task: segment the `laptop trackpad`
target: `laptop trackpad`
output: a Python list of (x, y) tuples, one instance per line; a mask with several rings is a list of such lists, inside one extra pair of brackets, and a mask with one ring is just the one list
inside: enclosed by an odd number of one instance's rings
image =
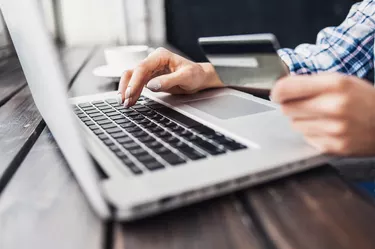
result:
[(233, 95), (223, 95), (221, 96), (213, 97), (209, 98), (196, 100), (186, 102), (184, 103), (188, 105), (206, 113), (216, 117), (220, 119), (229, 119), (244, 116), (250, 115), (263, 112), (274, 110), (274, 108), (265, 105), (240, 97)]

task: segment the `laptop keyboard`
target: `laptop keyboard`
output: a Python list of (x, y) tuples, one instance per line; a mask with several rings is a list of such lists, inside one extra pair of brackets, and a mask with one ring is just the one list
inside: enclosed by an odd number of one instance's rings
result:
[(146, 97), (141, 96), (137, 104), (127, 110), (114, 99), (109, 99), (101, 101), (94, 101), (90, 103), (82, 103), (74, 106), (74, 111), (79, 118), (124, 164), (135, 176), (147, 172), (163, 169), (170, 166), (175, 166), (185, 164), (190, 161), (200, 160), (208, 157), (221, 155), (233, 151), (242, 150), (248, 147), (176, 111)]

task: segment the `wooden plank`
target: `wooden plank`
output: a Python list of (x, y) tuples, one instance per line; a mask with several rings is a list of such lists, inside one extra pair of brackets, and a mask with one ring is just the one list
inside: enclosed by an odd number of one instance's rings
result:
[(241, 216), (242, 211), (236, 200), (233, 196), (228, 196), (217, 199), (208, 201), (142, 220), (126, 224), (117, 224), (114, 236), (114, 248), (119, 249), (121, 248), (132, 249), (140, 248), (144, 249), (181, 248), (213, 248), (218, 249), (231, 248), (255, 249), (268, 248), (249, 217)]
[(26, 81), (23, 74), (19, 63), (17, 58), (13, 57), (13, 58), (3, 60), (1, 63), (7, 63), (2, 66), (0, 65), (1, 68), (0, 73), (0, 107), (5, 104), (8, 100), (18, 92), (26, 85)]
[(300, 174), (292, 176), (248, 190), (244, 195), (244, 205), (249, 214), (253, 215), (266, 232), (276, 248), (283, 249), (320, 249), (324, 248), (335, 249), (361, 249), (374, 248), (375, 240), (373, 229), (375, 222), (375, 208), (373, 200), (365, 196), (339, 177), (336, 171), (326, 166)]
[[(11, 177), (41, 132), (44, 126), (40, 115), (33, 101), (32, 97), (28, 88), (24, 88), (0, 108), (0, 189), (0, 193), (6, 183)], [(93, 49), (84, 49), (79, 56), (74, 57), (81, 62), (69, 63), (65, 61), (67, 74), (69, 78), (74, 78), (82, 64), (87, 58)], [(14, 77), (20, 80), (24, 80), (22, 72), (21, 70), (16, 71)]]
[(16, 248), (77, 249), (86, 248), (97, 249), (102, 248), (102, 241), (103, 227), (100, 221), (89, 208), (85, 198), (72, 176), (64, 159), (51, 134), (46, 129), (37, 141), (12, 179), (3, 192), (0, 198), (0, 248), (5, 249)]

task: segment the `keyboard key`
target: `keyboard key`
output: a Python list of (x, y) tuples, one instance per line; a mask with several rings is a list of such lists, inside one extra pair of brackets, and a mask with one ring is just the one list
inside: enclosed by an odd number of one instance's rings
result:
[(139, 115), (131, 117), (132, 120), (139, 121), (144, 119), (145, 118), (141, 115)]
[(99, 113), (99, 111), (93, 108), (91, 111), (91, 109), (87, 111), (85, 109), (85, 113), (90, 114), (95, 113)]
[(164, 131), (164, 129), (158, 126), (157, 127), (153, 127), (148, 129), (150, 132), (154, 134), (155, 133)]
[(138, 140), (142, 143), (148, 143), (156, 141), (156, 139), (150, 136), (141, 136), (143, 137), (138, 137)]
[(110, 112), (106, 113), (106, 115), (112, 118), (111, 116), (117, 116), (119, 113), (115, 111)]
[(197, 126), (192, 129), (195, 132), (201, 134), (212, 134), (216, 133), (215, 130), (212, 129), (206, 126), (202, 125), (198, 126)]
[(102, 111), (107, 110), (112, 110), (114, 109), (110, 106), (108, 105), (104, 105), (102, 106), (97, 106), (98, 109)]
[(120, 132), (116, 133), (112, 133), (111, 136), (116, 139), (119, 138), (127, 137), (127, 135), (123, 132)]
[(156, 161), (151, 161), (147, 162), (144, 162), (143, 165), (148, 169), (152, 171), (160, 169), (163, 169), (164, 167), (160, 162)]
[(113, 123), (111, 121), (107, 119), (105, 119), (97, 121), (97, 124), (101, 125), (100, 126), (109, 124)]
[(236, 142), (232, 142), (234, 143), (229, 143), (224, 145), (225, 148), (231, 151), (235, 151), (243, 149), (245, 149), (248, 147), (246, 146)]
[(130, 108), (137, 110), (137, 109), (141, 109), (144, 108), (143, 105), (137, 104), (133, 106)]
[(100, 126), (102, 127), (102, 128), (106, 130), (112, 128), (116, 128), (117, 126), (111, 122), (112, 123), (108, 123)]
[(138, 132), (142, 130), (138, 127), (136, 126), (134, 127), (130, 127), (124, 128), (127, 132), (132, 133)]
[(82, 103), (77, 105), (82, 108), (88, 107), (90, 107), (93, 106), (89, 103)]
[(137, 149), (129, 150), (129, 151), (133, 156), (137, 158), (138, 157), (144, 155), (148, 155), (148, 152), (141, 148), (142, 149)]
[(107, 116), (106, 118), (103, 114), (102, 116), (93, 117), (93, 120), (97, 121), (96, 122), (104, 120), (108, 120), (110, 122), (107, 118)]
[(102, 116), (104, 115), (100, 113), (93, 113), (91, 114), (87, 114), (92, 118)]
[(116, 115), (114, 116), (110, 116), (112, 120), (118, 120), (126, 118), (125, 117), (121, 115)]
[(172, 153), (172, 151), (163, 146), (161, 147), (152, 148), (152, 149), (156, 154), (160, 155), (165, 154)]
[(141, 106), (141, 108), (137, 109), (136, 110), (141, 113), (149, 112), (150, 110), (151, 109)]
[(102, 134), (98, 136), (99, 139), (104, 140), (108, 139), (108, 136), (104, 134)]
[(155, 141), (150, 142), (146, 142), (144, 143), (148, 148), (153, 149), (164, 147), (161, 143), (155, 140)]
[(153, 133), (160, 138), (166, 137), (170, 136), (170, 133), (168, 131), (162, 130), (164, 131), (158, 132)]
[(85, 123), (87, 126), (94, 125), (96, 124), (92, 121), (86, 121)]
[(213, 133), (204, 135), (205, 137), (212, 140), (224, 138), (225, 136), (222, 134), (218, 132)]
[(114, 133), (122, 132), (122, 130), (117, 127), (115, 128), (113, 128), (105, 129), (107, 133), (111, 133), (109, 134)]
[(94, 124), (95, 125), (93, 125), (88, 126), (88, 128), (92, 130), (99, 129), (99, 127), (98, 126)]
[(119, 137), (121, 138), (116, 138), (117, 142), (121, 144), (127, 143), (131, 143), (135, 141), (131, 138), (129, 137)]
[(174, 122), (170, 121), (167, 122), (162, 125), (168, 128), (170, 128), (176, 126), (176, 124)]
[(149, 137), (148, 133), (146, 133), (146, 132), (141, 130), (141, 131), (136, 132), (132, 133), (133, 136), (137, 138), (145, 137)]
[(133, 113), (133, 110), (129, 109), (121, 108), (119, 111), (122, 113), (126, 114), (131, 113)]
[(92, 120), (87, 117), (85, 117), (80, 119), (82, 120), (80, 121), (85, 122)]
[[(110, 113), (115, 112), (112, 108), (108, 109), (102, 110), (101, 111), (106, 114)], [(117, 113), (117, 112), (116, 111), (116, 113)]]
[(176, 144), (181, 141), (177, 138), (173, 136), (169, 136), (171, 137), (166, 137), (166, 139), (163, 138), (164, 141), (169, 144)]
[(137, 143), (133, 142), (132, 143), (128, 143), (120, 144), (127, 150), (135, 149), (137, 148), (141, 148)]
[(195, 127), (201, 125), (201, 124), (194, 120), (172, 109), (167, 107), (162, 107), (164, 108), (158, 108), (156, 111), (163, 115), (184, 126), (188, 128)]
[(205, 155), (191, 147), (187, 146), (183, 146), (185, 147), (180, 147), (179, 150), (180, 152), (192, 160), (196, 160), (201, 159), (206, 157)]
[(137, 167), (134, 163), (129, 163), (125, 165), (129, 168), (129, 170), (136, 175), (142, 174), (142, 170)]
[(120, 150), (117, 145), (113, 144), (114, 145), (109, 146), (109, 149), (115, 152), (117, 151), (121, 151)]
[(94, 134), (98, 136), (99, 135), (104, 134), (102, 130), (98, 129), (97, 130), (93, 130)]
[(115, 120), (116, 123), (119, 124), (129, 123), (130, 121), (127, 119), (123, 117), (120, 119)]
[(167, 162), (172, 165), (176, 165), (181, 164), (187, 162), (184, 159), (177, 155), (173, 153), (168, 153), (166, 154), (161, 154), (160, 156)]
[(148, 154), (144, 154), (135, 156), (137, 160), (138, 160), (143, 163), (144, 162), (156, 161), (155, 158), (150, 155), (146, 152)]
[(116, 150), (118, 151), (115, 151), (116, 156), (120, 158), (121, 159), (127, 159), (128, 157), (125, 153), (120, 150)]
[(110, 146), (114, 144), (112, 141), (113, 140), (107, 139), (103, 140), (103, 142), (108, 146)]
[(155, 110), (157, 110), (165, 107), (164, 106), (164, 105), (158, 103), (154, 101), (151, 101), (145, 104), (146, 106), (151, 108)]
[(202, 139), (198, 139), (198, 140), (194, 142), (194, 146), (195, 145), (206, 151), (210, 154), (213, 155), (217, 155), (225, 153), (225, 150), (224, 150), (209, 142)]
[(120, 124), (121, 127), (127, 129), (125, 128), (135, 127), (137, 126), (133, 123), (131, 122), (128, 123)]
[(146, 119), (145, 119), (143, 120), (142, 120), (138, 122), (137, 123), (143, 127), (147, 126), (152, 124), (152, 122)]

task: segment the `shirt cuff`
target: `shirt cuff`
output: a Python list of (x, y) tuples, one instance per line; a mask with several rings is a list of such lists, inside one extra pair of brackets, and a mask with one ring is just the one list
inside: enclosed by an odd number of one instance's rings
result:
[(292, 58), (291, 49), (279, 49), (277, 52), (279, 56), (281, 59), (289, 69), (289, 71), (291, 74), (295, 74), (295, 70), (294, 63)]

